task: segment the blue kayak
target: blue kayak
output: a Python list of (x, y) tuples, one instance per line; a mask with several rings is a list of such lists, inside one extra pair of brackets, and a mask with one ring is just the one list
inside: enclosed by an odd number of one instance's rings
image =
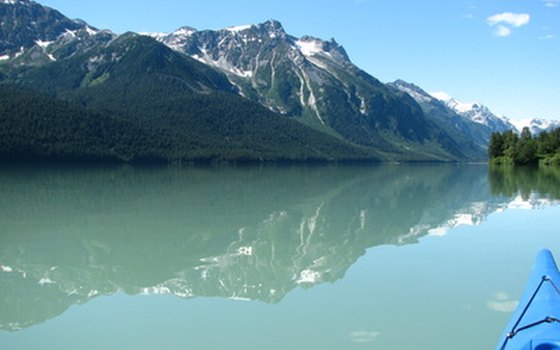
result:
[(537, 256), (533, 270), (518, 306), (498, 343), (497, 350), (560, 350), (560, 274), (550, 250), (542, 250)]

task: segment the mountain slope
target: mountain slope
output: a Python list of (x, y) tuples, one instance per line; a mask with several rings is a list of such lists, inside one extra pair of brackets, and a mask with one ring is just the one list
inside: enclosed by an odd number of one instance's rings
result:
[(147, 94), (164, 88), (166, 92), (176, 90), (180, 92), (201, 93), (212, 91), (225, 91), (234, 92), (234, 88), (223, 75), (204, 65), (176, 53), (148, 38), (131, 33), (126, 33), (106, 45), (97, 47), (81, 54), (77, 54), (68, 59), (57, 61), (45, 66), (34, 69), (13, 70), (12, 77), (16, 82), (45, 92), (58, 94), (93, 95), (98, 95), (97, 90), (103, 90), (103, 94), (119, 103), (122, 108), (126, 109), (126, 97), (138, 93), (138, 89), (146, 88), (151, 90)]
[[(152, 39), (134, 34), (122, 36), (103, 47), (40, 67), (14, 71), (12, 79), (27, 88), (49, 93), (115, 118), (123, 125), (128, 123), (161, 136), (155, 137), (154, 142), (163, 142), (167, 146), (155, 149), (153, 158), (168, 160), (286, 160), (294, 161), (313, 160), (324, 161), (328, 160), (377, 159), (373, 152), (358, 149), (332, 137), (309, 128), (295, 121), (279, 117), (266, 109), (233, 93), (234, 88), (222, 74), (198, 62), (175, 52)], [(41, 135), (29, 132), (30, 139), (19, 142), (44, 144)], [(142, 151), (142, 143), (133, 143), (133, 151)], [(121, 160), (133, 160), (139, 157), (131, 156)]]
[(111, 114), (92, 111), (71, 103), (64, 102), (52, 97), (42, 95), (10, 85), (0, 85), (0, 161), (147, 161), (165, 161), (173, 159), (177, 154), (186, 153), (189, 145), (163, 130), (145, 128), (138, 123), (124, 121)]
[(178, 51), (223, 71), (231, 82), (239, 88), (241, 95), (283, 115), (295, 117), (316, 128), (363, 146), (372, 147), (388, 153), (410, 155), (413, 149), (417, 151), (416, 157), (430, 159), (454, 159), (464, 157), (455, 145), (453, 140), (443, 131), (426, 119), (416, 102), (395, 94), (392, 90), (351, 63), (344, 49), (333, 40), (325, 41), (307, 36), (298, 39), (287, 34), (279, 22), (272, 20), (261, 24), (228, 28), (216, 31), (197, 31), (191, 28), (182, 28), (175, 32), (166, 35), (158, 34), (153, 35), (157, 40)]
[(489, 126), (474, 121), (459, 114), (443, 102), (434, 97), (416, 85), (400, 80), (388, 84), (393, 88), (407, 94), (415, 100), (422, 108), (427, 117), (446, 131), (462, 147), (463, 152), (473, 159), (485, 159), (487, 156), (487, 148), (490, 136), (493, 131)]

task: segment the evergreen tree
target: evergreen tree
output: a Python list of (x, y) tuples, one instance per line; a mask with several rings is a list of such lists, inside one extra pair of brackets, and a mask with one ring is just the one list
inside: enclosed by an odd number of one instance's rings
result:
[(495, 132), (493, 133), (492, 133), (489, 145), (488, 152), (490, 159), (494, 158), (501, 157), (504, 155), (504, 138), (501, 132)]

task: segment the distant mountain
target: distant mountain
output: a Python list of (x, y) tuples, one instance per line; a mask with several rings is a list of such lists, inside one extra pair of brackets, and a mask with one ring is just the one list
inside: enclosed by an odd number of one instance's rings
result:
[(445, 103), (449, 108), (453, 110), (458, 114), (479, 124), (486, 125), (493, 132), (503, 132), (509, 130), (514, 130), (520, 133), (524, 127), (529, 127), (533, 135), (537, 135), (543, 131), (549, 131), (560, 126), (560, 121), (537, 118), (531, 118), (520, 120), (511, 120), (505, 117), (496, 115), (489, 110), (489, 108), (478, 103), (464, 103), (457, 100), (444, 93), (433, 93), (433, 96)]
[(465, 103), (453, 98), (445, 93), (440, 92), (433, 93), (431, 95), (445, 103), (447, 107), (454, 111), (461, 116), (476, 123), (486, 126), (493, 132), (501, 132), (513, 129), (515, 129), (515, 127), (508, 118), (502, 116), (498, 116), (491, 112), (489, 108), (477, 102), (469, 103)]
[(512, 120), (511, 123), (516, 127), (519, 132), (525, 127), (528, 127), (533, 135), (537, 135), (544, 131), (550, 131), (553, 129), (560, 128), (560, 120), (552, 120), (537, 118), (528, 118), (530, 119), (516, 120)]

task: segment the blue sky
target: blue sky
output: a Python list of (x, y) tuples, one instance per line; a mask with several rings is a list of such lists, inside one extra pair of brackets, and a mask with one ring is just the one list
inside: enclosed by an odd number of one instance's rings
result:
[(260, 23), (269, 19), (278, 19), (289, 34), (296, 36), (310, 35), (324, 39), (335, 38), (346, 50), (354, 63), (383, 82), (401, 79), (415, 83), (429, 92), (443, 91), (464, 102), (477, 101), (486, 105), (495, 113), (505, 115), (512, 119), (537, 117), (560, 120), (560, 0), (286, 0), (278, 1), (256, 0), (161, 0), (157, 1), (99, 0), (89, 2), (72, 0), (38, 0), (43, 4), (54, 8), (71, 18), (81, 18), (93, 26), (121, 33), (127, 31), (142, 32), (146, 31), (169, 32), (186, 25), (199, 29), (219, 29), (227, 26)]

